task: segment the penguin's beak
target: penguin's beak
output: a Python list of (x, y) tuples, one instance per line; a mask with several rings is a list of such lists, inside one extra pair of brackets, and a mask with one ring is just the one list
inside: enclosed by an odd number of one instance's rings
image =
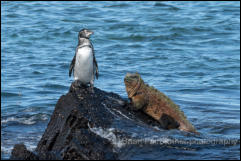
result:
[(89, 30), (88, 30), (86, 34), (87, 34), (87, 38), (88, 37), (94, 33), (93, 31)]

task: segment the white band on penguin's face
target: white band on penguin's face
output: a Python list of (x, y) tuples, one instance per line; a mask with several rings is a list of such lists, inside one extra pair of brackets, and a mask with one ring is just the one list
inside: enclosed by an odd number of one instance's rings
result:
[(91, 34), (92, 36), (93, 32), (91, 31), (86, 31), (86, 37), (88, 37), (89, 38)]

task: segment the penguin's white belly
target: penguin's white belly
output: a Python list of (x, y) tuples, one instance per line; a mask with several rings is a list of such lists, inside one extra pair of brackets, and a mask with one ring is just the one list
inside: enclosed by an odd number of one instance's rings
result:
[(90, 82), (93, 78), (93, 56), (92, 49), (89, 47), (82, 47), (77, 50), (76, 56), (76, 60), (74, 70), (74, 79), (79, 81), (85, 84), (90, 83)]

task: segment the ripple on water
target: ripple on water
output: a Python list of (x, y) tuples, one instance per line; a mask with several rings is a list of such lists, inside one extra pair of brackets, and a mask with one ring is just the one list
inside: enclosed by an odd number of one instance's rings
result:
[(50, 117), (50, 115), (49, 114), (41, 113), (36, 113), (38, 114), (29, 115), (25, 114), (27, 115), (22, 115), (21, 117), (17, 116), (13, 116), (7, 117), (6, 116), (1, 119), (1, 125), (3, 126), (7, 126), (5, 125), (9, 126), (24, 125), (32, 125), (37, 123), (38, 122), (43, 121), (47, 121)]
[(55, 89), (65, 89), (69, 87), (70, 86), (57, 84), (49, 83), (47, 83), (43, 85), (43, 87), (51, 90), (52, 88), (52, 90)]
[(7, 98), (11, 97), (15, 97), (19, 96), (19, 93), (9, 92), (1, 92), (1, 96), (5, 97), (9, 97)]

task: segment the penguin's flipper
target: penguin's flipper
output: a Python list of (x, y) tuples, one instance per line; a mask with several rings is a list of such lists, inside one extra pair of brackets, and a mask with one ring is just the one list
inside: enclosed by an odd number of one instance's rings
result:
[(76, 56), (77, 55), (75, 55), (72, 60), (71, 65), (70, 63), (69, 73), (69, 77), (71, 77), (72, 72), (74, 69), (75, 62)]
[(95, 72), (94, 70), (96, 77), (97, 80), (99, 75), (98, 69), (98, 65), (95, 57), (94, 51), (93, 54), (93, 59), (95, 67)]
[(96, 72), (94, 74), (96, 75), (96, 79), (98, 79), (99, 74), (98, 70), (98, 66), (95, 56), (95, 51), (92, 43), (90, 41), (91, 49), (92, 47), (93, 57), (94, 67), (94, 71), (92, 72)]

